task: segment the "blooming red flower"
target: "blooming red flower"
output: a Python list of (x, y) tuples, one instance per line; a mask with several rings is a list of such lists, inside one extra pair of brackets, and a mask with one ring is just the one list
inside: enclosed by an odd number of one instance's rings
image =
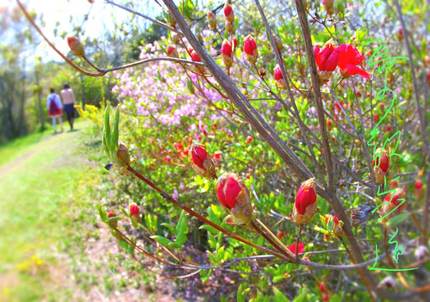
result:
[(243, 50), (247, 55), (252, 56), (256, 56), (257, 46), (255, 39), (250, 35), (249, 35), (245, 37), (244, 41)]
[(314, 52), (315, 60), (319, 70), (322, 71), (333, 71), (336, 69), (338, 62), (339, 55), (335, 48), (332, 44), (328, 44), (322, 49), (321, 50), (319, 46), (314, 46)]
[(131, 203), (129, 206), (129, 210), (130, 216), (134, 217), (138, 217), (140, 212), (139, 206), (135, 203)]
[(283, 75), (281, 69), (279, 65), (276, 65), (274, 69), (273, 75), (275, 80), (278, 81), (282, 80), (283, 79)]
[(294, 243), (288, 246), (288, 249), (294, 254), (303, 254), (304, 252), (304, 243), (300, 242), (296, 243)]
[(337, 64), (341, 70), (342, 76), (347, 77), (355, 75), (359, 75), (367, 79), (370, 78), (370, 74), (356, 65), (361, 65), (364, 61), (364, 56), (360, 54), (360, 53), (356, 48), (351, 45), (347, 44), (342, 44), (335, 49), (338, 55), (338, 59)]
[(85, 55), (84, 49), (83, 46), (77, 37), (73, 36), (69, 36), (68, 38), (67, 36), (67, 42), (70, 49), (74, 55), (81, 57)]
[(216, 189), (217, 193), (217, 197), (220, 203), (225, 207), (232, 210), (235, 206), (238, 199), (239, 195), (242, 191), (242, 185), (238, 179), (233, 174), (229, 174), (221, 177), (217, 185)]
[(224, 40), (221, 47), (221, 52), (223, 56), (226, 56), (231, 57), (233, 52), (232, 49), (232, 45), (228, 40)]

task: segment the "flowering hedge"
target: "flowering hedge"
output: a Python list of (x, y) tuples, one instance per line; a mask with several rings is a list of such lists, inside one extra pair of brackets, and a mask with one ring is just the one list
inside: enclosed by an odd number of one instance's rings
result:
[[(181, 276), (179, 283), (190, 282), (200, 291), (224, 299), (263, 301), (317, 301), (400, 299), (426, 295), (430, 288), (428, 281), (428, 224), (430, 195), (426, 188), (429, 184), (428, 95), (427, 71), (430, 61), (425, 52), (426, 36), (422, 20), (424, 13), (398, 1), (347, 4), (343, 0), (306, 3), (301, 0), (279, 6), (276, 12), (262, 7), (259, 1), (237, 5), (227, 1), (223, 6), (199, 8), (191, 1), (183, 1), (178, 6), (166, 0), (164, 4), (169, 17), (160, 24), (170, 31), (168, 37), (142, 48), (141, 61), (132, 64), (134, 69), (125, 69), (128, 65), (105, 69), (93, 65), (78, 42), (69, 43), (72, 52), (96, 70), (90, 70), (70, 62), (89, 75), (98, 76), (114, 71), (118, 81), (114, 89), (121, 104), (114, 112), (107, 106), (104, 115), (103, 145), (110, 162), (110, 179), (117, 183), (116, 195), (99, 207), (100, 215), (124, 249), (136, 257), (148, 257), (161, 264), (167, 274)], [(385, 35), (394, 31), (398, 34), (384, 40)]]

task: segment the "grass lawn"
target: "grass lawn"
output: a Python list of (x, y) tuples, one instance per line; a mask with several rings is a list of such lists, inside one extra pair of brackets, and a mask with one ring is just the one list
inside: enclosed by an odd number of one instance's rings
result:
[(81, 143), (83, 130), (74, 132), (66, 132), (58, 135), (44, 134), (33, 134), (0, 147), (0, 301), (57, 301), (56, 296), (57, 289), (67, 285), (69, 272), (58, 257), (59, 251), (78, 242), (85, 233), (82, 230), (89, 217), (84, 215), (90, 207), (83, 189), (82, 183), (90, 184), (94, 177), (88, 163), (78, 151)]

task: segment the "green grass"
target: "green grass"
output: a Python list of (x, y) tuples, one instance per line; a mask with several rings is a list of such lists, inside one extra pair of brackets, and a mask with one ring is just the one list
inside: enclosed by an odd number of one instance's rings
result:
[(34, 134), (0, 147), (0, 158), (6, 171), (0, 171), (0, 301), (38, 301), (42, 300), (55, 301), (55, 288), (61, 280), (53, 280), (53, 276), (58, 275), (67, 280), (68, 268), (57, 259), (57, 253), (66, 247), (72, 247), (82, 241), (85, 231), (84, 224), (88, 222), (90, 215), (85, 216), (91, 207), (85, 192), (86, 186), (96, 179), (78, 151), (82, 137), (82, 131), (50, 136), (44, 134)]
[(13, 140), (5, 144), (0, 145), (0, 166), (16, 158), (24, 152), (31, 146), (39, 142), (50, 135), (50, 131), (43, 132), (36, 132), (27, 136), (21, 137)]

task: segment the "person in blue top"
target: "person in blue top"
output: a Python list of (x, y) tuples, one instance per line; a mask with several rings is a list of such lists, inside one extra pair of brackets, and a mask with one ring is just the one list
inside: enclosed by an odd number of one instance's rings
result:
[(58, 120), (61, 132), (63, 131), (63, 126), (62, 121), (63, 109), (62, 111), (63, 106), (60, 98), (58, 94), (56, 94), (55, 89), (51, 88), (50, 89), (50, 93), (47, 99), (47, 104), (48, 116), (52, 118), (52, 124), (54, 131), (54, 133), (57, 133), (56, 126), (56, 122), (58, 118)]

